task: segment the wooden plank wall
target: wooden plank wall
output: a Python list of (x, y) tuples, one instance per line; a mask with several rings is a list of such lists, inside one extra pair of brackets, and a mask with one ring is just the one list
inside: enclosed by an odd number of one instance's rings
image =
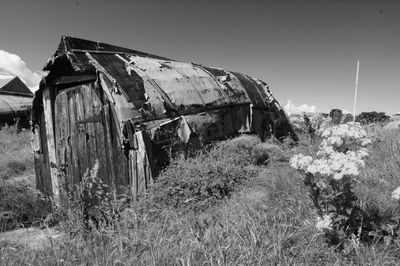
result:
[(36, 188), (48, 196), (52, 196), (53, 193), (52, 188), (51, 176), (50, 175), (49, 156), (47, 144), (47, 139), (45, 123), (45, 118), (43, 110), (40, 115), (39, 121), (39, 125), (34, 126), (36, 127), (35, 134), (38, 134), (39, 150), (34, 151), (34, 161), (36, 177)]
[(60, 195), (60, 202), (61, 206), (68, 207), (68, 196), (65, 190), (67, 186), (71, 189), (72, 185), (70, 181), (67, 176), (70, 172), (71, 163), (69, 159), (70, 157), (70, 151), (71, 149), (68, 141), (70, 137), (70, 129), (68, 113), (69, 115), (69, 109), (67, 93), (61, 92), (56, 96), (54, 108), (55, 124), (56, 155), (57, 166), (58, 168)]
[(146, 150), (146, 147), (143, 138), (142, 132), (139, 131), (134, 134), (134, 140), (136, 144), (136, 149), (131, 149), (129, 152), (129, 173), (131, 186), (131, 190), (132, 196), (134, 200), (138, 200), (145, 196), (146, 190), (151, 180), (151, 174), (150, 167)]
[[(97, 117), (99, 121), (94, 123), (89, 123), (92, 127), (93, 133), (93, 137), (95, 148), (93, 151), (93, 155), (94, 159), (99, 161), (99, 171), (98, 176), (104, 183), (110, 187), (112, 187), (112, 183), (109, 174), (109, 168), (107, 164), (106, 141), (106, 133), (104, 129), (104, 124), (103, 107), (101, 99), (102, 97), (101, 92), (97, 86), (92, 82), (89, 86), (89, 90), (87, 90), (90, 96), (84, 99), (87, 100), (89, 108), (92, 112), (92, 116)], [(91, 102), (91, 107), (89, 106)]]
[(43, 97), (44, 117), (46, 133), (47, 145), (48, 160), (50, 172), (51, 183), (53, 199), (57, 205), (61, 204), (59, 183), (58, 178), (58, 171), (56, 165), (56, 157), (55, 142), (53, 126), (53, 120), (54, 122), (53, 115), (50, 88), (46, 87), (43, 92)]
[(94, 83), (89, 83), (65, 89), (59, 92), (55, 100), (55, 109), (56, 121), (55, 125), (56, 139), (56, 154), (58, 167), (63, 170), (66, 179), (62, 182), (73, 189), (73, 185), (77, 185), (81, 182), (82, 178), (94, 165), (97, 160), (99, 162), (98, 177), (107, 185), (112, 186), (112, 180), (109, 175), (107, 160), (106, 143), (106, 133), (103, 126), (102, 109), (102, 105), (100, 91), (96, 90)]
[[(43, 191), (47, 191), (53, 195), (58, 205), (68, 204), (67, 196), (63, 186), (67, 185), (71, 188), (81, 182), (83, 176), (94, 164), (97, 159), (99, 163), (98, 177), (117, 194), (131, 194), (135, 200), (144, 196), (151, 179), (151, 173), (145, 143), (141, 132), (136, 132), (133, 137), (137, 147), (126, 153), (121, 148), (117, 138), (120, 128), (116, 126), (113, 107), (108, 101), (103, 99), (102, 93), (94, 82), (60, 90), (54, 98), (53, 104), (48, 87), (43, 93), (43, 100), (44, 110), (40, 125), (42, 148), (43, 152), (35, 156), (36, 169), (38, 176), (38, 188)], [(65, 175), (59, 173), (62, 168)], [(54, 106), (54, 112), (52, 112), (52, 106)], [(65, 178), (60, 181), (60, 177)]]
[(112, 149), (113, 163), (112, 165), (114, 169), (115, 181), (116, 195), (130, 195), (130, 174), (129, 153), (125, 153), (121, 146), (118, 136), (122, 134), (119, 125), (116, 121), (117, 117), (116, 118), (116, 113), (112, 106), (110, 106), (110, 119), (111, 131), (110, 129), (111, 137), (111, 141), (110, 141)]
[(74, 99), (75, 97), (76, 113), (76, 128), (75, 126), (76, 132), (78, 145), (74, 151), (78, 158), (78, 168), (79, 172), (75, 175), (74, 180), (74, 184), (79, 184), (83, 175), (87, 171), (89, 164), (86, 151), (87, 151), (87, 144), (86, 127), (83, 125), (79, 125), (79, 121), (81, 121), (85, 119), (83, 98), (81, 93), (76, 93)]
[(112, 133), (110, 111), (110, 107), (109, 103), (107, 103), (103, 105), (103, 123), (105, 134), (105, 148), (107, 156), (106, 155), (106, 160), (108, 168), (109, 176), (109, 186), (114, 195), (114, 199), (116, 196), (116, 190), (114, 164), (117, 161), (114, 161), (112, 142)]

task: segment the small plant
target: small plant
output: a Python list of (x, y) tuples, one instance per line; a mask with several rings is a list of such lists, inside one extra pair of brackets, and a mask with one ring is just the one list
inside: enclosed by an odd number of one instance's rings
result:
[(309, 156), (305, 156), (301, 154), (295, 155), (290, 160), (291, 166), (297, 169), (303, 174), (305, 185), (309, 187), (309, 194), (313, 202), (319, 216), (317, 220), (317, 227), (325, 232), (328, 243), (342, 247), (352, 241), (358, 242), (361, 237), (363, 225), (363, 213), (354, 190), (354, 188), (358, 181), (359, 171), (365, 164), (363, 159), (368, 155), (368, 150), (364, 147), (372, 142), (366, 137), (366, 132), (358, 124), (343, 124), (326, 129), (321, 132), (322, 141), (320, 145), (320, 149), (317, 153), (315, 157)]
[(113, 225), (116, 215), (114, 201), (113, 197), (109, 190), (108, 186), (103, 183), (97, 176), (99, 165), (97, 160), (91, 170), (87, 170), (79, 184), (75, 186), (75, 190), (71, 191), (67, 188), (71, 209), (80, 223), (83, 225), (84, 229), (98, 229), (101, 227), (107, 227)]

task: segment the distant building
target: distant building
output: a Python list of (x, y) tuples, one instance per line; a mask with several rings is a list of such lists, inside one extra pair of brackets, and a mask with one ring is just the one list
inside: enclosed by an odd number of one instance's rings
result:
[(2, 87), (0, 89), (0, 128), (7, 124), (8, 125), (12, 125), (16, 124), (20, 128), (28, 128), (29, 126), (30, 115), (32, 107), (33, 94), (25, 84), (17, 77), (16, 77), (10, 81)]

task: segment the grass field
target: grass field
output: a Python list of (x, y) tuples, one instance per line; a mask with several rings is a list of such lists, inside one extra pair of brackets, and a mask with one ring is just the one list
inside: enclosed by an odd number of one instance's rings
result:
[[(110, 227), (101, 226), (96, 230), (86, 231), (78, 218), (60, 223), (59, 227), (68, 233), (62, 238), (51, 242), (50, 246), (41, 250), (28, 248), (22, 244), (0, 243), (0, 265), (22, 264), (33, 265), (275, 265), (322, 265), (326, 264), (347, 265), (398, 265), (400, 258), (400, 246), (394, 243), (388, 244), (377, 240), (367, 244), (362, 243), (355, 248), (347, 251), (340, 251), (327, 244), (322, 233), (316, 229), (317, 216), (300, 174), (289, 166), (289, 159), (294, 153), (316, 154), (318, 142), (302, 137), (299, 146), (292, 148), (272, 142), (262, 143), (255, 137), (243, 136), (221, 143), (192, 159), (180, 159), (174, 162), (161, 176), (155, 184), (148, 198), (124, 210)], [(400, 185), (399, 173), (400, 169), (400, 132), (375, 129), (373, 133), (376, 140), (370, 148), (370, 153), (356, 189), (357, 196), (363, 203), (374, 207), (378, 213), (399, 212), (399, 204), (390, 197), (392, 191)], [(8, 172), (2, 178), (0, 191), (4, 191), (4, 186), (20, 175), (9, 163), (25, 165), (22, 175), (27, 175), (33, 170), (28, 148), (29, 134), (16, 135), (8, 129), (0, 132), (1, 151), (13, 155), (0, 164), (2, 173)], [(14, 201), (11, 197), (6, 201)]]

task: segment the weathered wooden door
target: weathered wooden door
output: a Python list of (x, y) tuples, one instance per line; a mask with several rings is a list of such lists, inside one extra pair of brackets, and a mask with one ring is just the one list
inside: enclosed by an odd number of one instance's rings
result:
[(99, 163), (98, 176), (106, 185), (111, 185), (111, 181), (109, 177), (109, 170), (107, 166), (107, 156), (105, 128), (104, 118), (104, 114), (101, 96), (102, 91), (97, 88), (94, 83), (88, 83), (79, 85), (62, 90), (57, 94), (54, 107), (56, 151), (57, 165), (65, 174), (67, 180), (61, 180), (64, 184), (71, 188), (80, 182), (85, 173), (94, 166), (97, 159)]

